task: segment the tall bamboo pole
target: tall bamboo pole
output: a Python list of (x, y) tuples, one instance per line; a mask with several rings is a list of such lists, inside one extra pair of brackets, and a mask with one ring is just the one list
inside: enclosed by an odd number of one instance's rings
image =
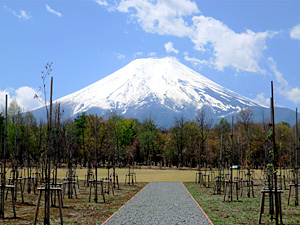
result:
[(221, 137), (221, 141), (220, 156), (219, 171), (219, 180), (218, 184), (217, 193), (221, 193), (221, 188), (222, 172), (222, 158), (223, 142), (223, 127), (222, 129)]
[(50, 181), (51, 169), (50, 164), (52, 152), (51, 151), (51, 145), (52, 133), (51, 135), (52, 129), (52, 106), (53, 86), (53, 77), (51, 77), (50, 97), (50, 107), (48, 121), (48, 148), (46, 166), (46, 178), (45, 197), (45, 207), (44, 224), (50, 225)]
[(278, 153), (276, 148), (275, 135), (275, 123), (274, 106), (274, 101), (273, 84), (273, 80), (271, 83), (272, 101), (271, 100), (272, 119), (272, 123), (273, 139), (272, 137), (273, 145), (274, 158), (273, 161), (275, 174), (274, 175), (275, 197), (275, 217), (276, 225), (278, 224), (279, 208), (279, 202), (277, 186), (277, 176), (276, 171), (278, 167), (278, 159), (277, 161)]
[(19, 130), (20, 113), (18, 110), (17, 128), (16, 129), (15, 141), (14, 154), (13, 175), (13, 185), (15, 185), (16, 191), (13, 193), (15, 194), (14, 199), (16, 202), (17, 198), (17, 186), (18, 170), (18, 164), (19, 166), (18, 159), (18, 146)]
[(247, 195), (250, 199), (250, 194), (251, 190), (250, 185), (251, 187), (251, 173), (250, 169), (252, 156), (251, 143), (251, 128), (249, 123), (248, 132), (248, 145), (249, 151), (248, 158), (249, 156), (248, 169), (248, 188)]
[[(272, 190), (273, 192), (274, 184), (274, 178), (273, 180), (274, 174), (274, 167), (270, 167), (272, 168), (268, 168), (268, 188), (270, 192), (269, 195), (269, 213), (271, 216), (271, 220), (273, 220), (274, 210), (274, 196)], [(271, 165), (273, 165), (274, 155), (271, 154), (271, 149), (269, 149), (268, 154), (268, 163)], [(272, 108), (273, 103), (272, 96), (270, 99), (270, 104), (271, 108)], [(272, 118), (272, 113), (273, 115), (272, 109), (270, 111), (270, 118)], [(270, 122), (272, 123), (272, 119)]]
[(29, 139), (28, 122), (27, 120), (26, 140), (26, 144), (27, 154), (27, 191), (29, 195), (31, 192), (31, 168), (30, 155), (29, 142), (28, 138)]
[(72, 198), (73, 190), (72, 184), (73, 178), (73, 171), (72, 167), (73, 159), (72, 161), (73, 155), (72, 156), (73, 146), (73, 121), (71, 124), (71, 129), (69, 139), (69, 143), (68, 162), (68, 198), (70, 199)]
[(116, 188), (115, 181), (116, 181), (115, 177), (116, 178), (115, 174), (116, 166), (116, 125), (114, 119), (113, 120), (114, 126), (114, 130), (113, 145), (113, 188)]
[(233, 131), (234, 127), (233, 129), (234, 121), (234, 116), (232, 116), (232, 122), (231, 137), (231, 161), (230, 165), (231, 175), (231, 179), (230, 177), (231, 181), (230, 183), (231, 187), (230, 185), (231, 191), (231, 202), (233, 199)]
[(207, 167), (208, 162), (209, 162), (207, 158), (208, 158), (208, 135), (207, 133), (206, 140), (206, 169)]
[(295, 174), (295, 206), (298, 206), (298, 148), (299, 150), (298, 141), (298, 118), (297, 107), (296, 109), (296, 133), (295, 137), (296, 135), (295, 142), (296, 148), (295, 155), (296, 159)]
[(199, 140), (198, 148), (199, 148), (198, 154), (199, 160), (198, 170), (199, 172), (199, 178), (201, 175), (201, 141)]
[(55, 153), (54, 162), (55, 170), (54, 181), (53, 183), (56, 187), (57, 183), (57, 172), (58, 168), (59, 154), (59, 141), (60, 119), (60, 104), (59, 102), (58, 107), (57, 112), (58, 110), (57, 117), (56, 132), (56, 136)]
[(97, 187), (98, 175), (97, 177), (98, 173), (97, 175), (98, 160), (98, 156), (97, 141), (97, 115), (96, 113), (95, 120), (95, 199), (94, 199), (97, 204)]

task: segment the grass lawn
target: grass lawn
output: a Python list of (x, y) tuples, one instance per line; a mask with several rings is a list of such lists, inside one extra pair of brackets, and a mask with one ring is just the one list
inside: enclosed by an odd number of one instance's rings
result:
[[(213, 195), (213, 189), (211, 188), (199, 187), (201, 185), (189, 182), (184, 184), (195, 199), (206, 213), (211, 220), (215, 225), (222, 224), (258, 224), (259, 213), (260, 209), (261, 193), (262, 186), (254, 186), (254, 192), (255, 198), (247, 198), (245, 192), (243, 192), (243, 197), (239, 198), (240, 202), (223, 202), (223, 195)], [(291, 204), (293, 205), (287, 206), (288, 194), (289, 190), (284, 190), (281, 201), (282, 201), (283, 221), (284, 224), (300, 224), (300, 206), (296, 207), (294, 205), (294, 199), (295, 198), (291, 197)], [(271, 223), (270, 216), (268, 213), (269, 206), (268, 202), (268, 198), (266, 198), (265, 203), (265, 212), (262, 218), (262, 223), (265, 224), (275, 224), (275, 220)]]

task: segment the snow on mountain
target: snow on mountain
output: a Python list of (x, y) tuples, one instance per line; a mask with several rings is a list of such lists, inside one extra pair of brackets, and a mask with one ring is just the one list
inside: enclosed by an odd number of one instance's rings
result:
[(182, 115), (187, 119), (194, 119), (198, 111), (203, 107), (216, 117), (223, 117), (239, 111), (241, 107), (251, 106), (252, 107), (265, 107), (251, 100), (225, 88), (215, 83), (184, 65), (174, 58), (167, 57), (160, 59), (156, 58), (140, 59), (134, 60), (124, 67), (110, 75), (78, 91), (57, 100), (64, 111), (64, 117), (73, 116), (81, 112), (94, 113), (101, 115), (111, 111), (114, 111), (127, 117), (134, 117), (142, 120), (142, 119), (151, 115), (158, 125), (164, 126), (168, 126), (173, 123), (174, 118)]

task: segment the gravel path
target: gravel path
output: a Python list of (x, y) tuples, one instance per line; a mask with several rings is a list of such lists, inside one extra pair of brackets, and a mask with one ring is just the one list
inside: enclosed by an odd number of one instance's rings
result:
[(104, 224), (107, 225), (125, 224), (129, 225), (136, 224), (188, 224), (195, 225), (195, 224), (202, 225), (211, 224), (198, 206), (189, 194), (181, 182), (151, 182), (134, 198)]

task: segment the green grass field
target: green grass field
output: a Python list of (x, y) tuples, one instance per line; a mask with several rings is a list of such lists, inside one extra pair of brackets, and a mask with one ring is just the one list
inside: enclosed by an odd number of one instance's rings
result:
[[(249, 198), (243, 193), (243, 197), (239, 197), (239, 201), (228, 202), (228, 201), (223, 202), (223, 195), (213, 195), (212, 188), (208, 188), (202, 187), (198, 184), (192, 183), (184, 183), (187, 188), (192, 195), (215, 225), (232, 224), (258, 224), (259, 214), (260, 210), (261, 192), (262, 186), (254, 186), (254, 192), (255, 198)], [(282, 202), (283, 223), (286, 224), (292, 224), (290, 225), (300, 224), (300, 206), (296, 207), (294, 205), (295, 198), (293, 196), (291, 199), (291, 204), (289, 207), (287, 204), (288, 194), (289, 190), (284, 190), (281, 200)], [(275, 220), (271, 221), (269, 213), (269, 207), (268, 198), (266, 198), (265, 205), (265, 211), (262, 217), (262, 224), (275, 224)], [(234, 201), (237, 198), (233, 198)], [(234, 190), (234, 194), (236, 193)]]

